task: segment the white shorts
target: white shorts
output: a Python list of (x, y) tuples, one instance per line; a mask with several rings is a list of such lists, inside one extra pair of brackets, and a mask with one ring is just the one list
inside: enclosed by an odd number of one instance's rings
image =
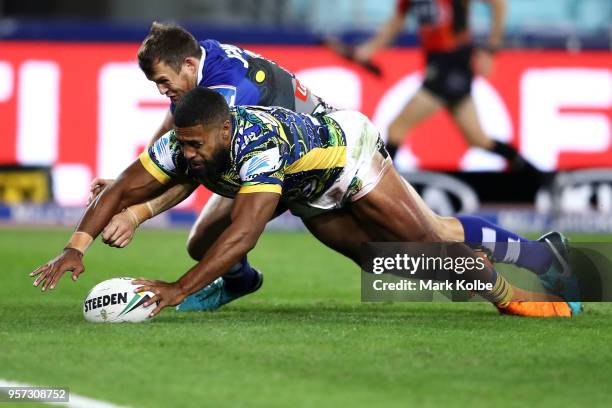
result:
[(345, 133), (346, 141), (346, 160), (344, 168), (334, 183), (320, 197), (305, 203), (290, 203), (289, 208), (293, 214), (302, 218), (309, 218), (325, 212), (342, 208), (348, 203), (356, 201), (371, 191), (379, 182), (382, 177), (392, 164), (392, 160), (387, 154), (383, 154), (384, 145), (377, 129), (366, 116), (359, 112), (346, 110), (333, 112), (326, 116), (336, 121)]

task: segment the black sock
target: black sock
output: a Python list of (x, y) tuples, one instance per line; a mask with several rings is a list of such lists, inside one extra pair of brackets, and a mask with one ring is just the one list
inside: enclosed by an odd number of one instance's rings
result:
[(499, 141), (495, 141), (493, 148), (489, 150), (505, 158), (509, 162), (510, 170), (518, 172), (524, 172), (540, 176), (541, 172), (528, 161), (518, 153), (516, 149), (510, 145)]
[(494, 141), (494, 146), (489, 150), (503, 157), (510, 162), (516, 159), (519, 155), (516, 149), (508, 144), (498, 141)]
[(228, 291), (237, 294), (242, 294), (251, 291), (255, 286), (259, 278), (257, 273), (250, 265), (247, 260), (246, 255), (242, 260), (225, 274), (223, 275), (223, 279), (225, 282), (225, 286)]
[(385, 147), (390, 156), (392, 160), (394, 160), (398, 150), (399, 146), (388, 141), (387, 142), (385, 146)]

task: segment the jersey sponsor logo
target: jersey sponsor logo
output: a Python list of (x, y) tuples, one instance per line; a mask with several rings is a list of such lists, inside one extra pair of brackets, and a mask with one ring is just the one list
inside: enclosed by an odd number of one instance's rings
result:
[(274, 148), (265, 151), (249, 159), (240, 169), (240, 177), (242, 181), (251, 181), (258, 177), (258, 176), (271, 173), (279, 169), (281, 165), (280, 154), (278, 148)]
[(214, 90), (222, 95), (225, 99), (229, 106), (233, 106), (235, 105), (236, 95), (236, 87), (229, 85), (220, 85), (216, 86), (211, 86), (208, 88)]
[(295, 92), (295, 96), (299, 99), (303, 101), (307, 100), (308, 91), (307, 87), (303, 86), (296, 78), (295, 81), (296, 87)]
[(173, 155), (172, 150), (170, 147), (170, 138), (174, 133), (173, 129), (159, 139), (155, 143), (152, 147), (153, 152), (153, 156), (152, 158), (156, 164), (164, 170), (171, 172), (175, 171), (175, 165), (173, 159)]

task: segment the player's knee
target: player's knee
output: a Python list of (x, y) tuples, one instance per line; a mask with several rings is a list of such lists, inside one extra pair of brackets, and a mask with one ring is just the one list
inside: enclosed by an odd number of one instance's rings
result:
[(438, 240), (435, 242), (462, 242), (464, 239), (463, 228), (460, 222), (457, 218), (453, 217), (447, 217), (437, 216), (434, 225), (434, 232)]
[(411, 238), (412, 241), (417, 242), (443, 242), (443, 238), (441, 234), (435, 228), (430, 230), (425, 230), (418, 232), (416, 236), (413, 238)]
[(196, 261), (199, 261), (203, 256), (205, 251), (204, 251), (202, 243), (199, 240), (195, 239), (191, 236), (190, 236), (187, 241), (186, 248), (188, 253), (190, 257)]
[(206, 238), (205, 240), (206, 235), (201, 233), (203, 232), (199, 229), (195, 228), (191, 230), (191, 231), (187, 240), (186, 247), (188, 253), (191, 258), (198, 261), (203, 257), (210, 244)]
[(466, 138), (466, 139), (470, 146), (480, 148), (486, 150), (491, 150), (494, 144), (493, 140), (485, 136), (486, 137), (480, 138)]

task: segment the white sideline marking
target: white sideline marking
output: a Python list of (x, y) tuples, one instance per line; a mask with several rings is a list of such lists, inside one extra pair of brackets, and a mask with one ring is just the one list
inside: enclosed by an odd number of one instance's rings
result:
[[(71, 392), (70, 391), (69, 402), (41, 402), (49, 405), (66, 406), (72, 408), (127, 408), (124, 406), (117, 405), (103, 401), (80, 396)], [(0, 379), (0, 387), (37, 387), (37, 385), (16, 382)]]

